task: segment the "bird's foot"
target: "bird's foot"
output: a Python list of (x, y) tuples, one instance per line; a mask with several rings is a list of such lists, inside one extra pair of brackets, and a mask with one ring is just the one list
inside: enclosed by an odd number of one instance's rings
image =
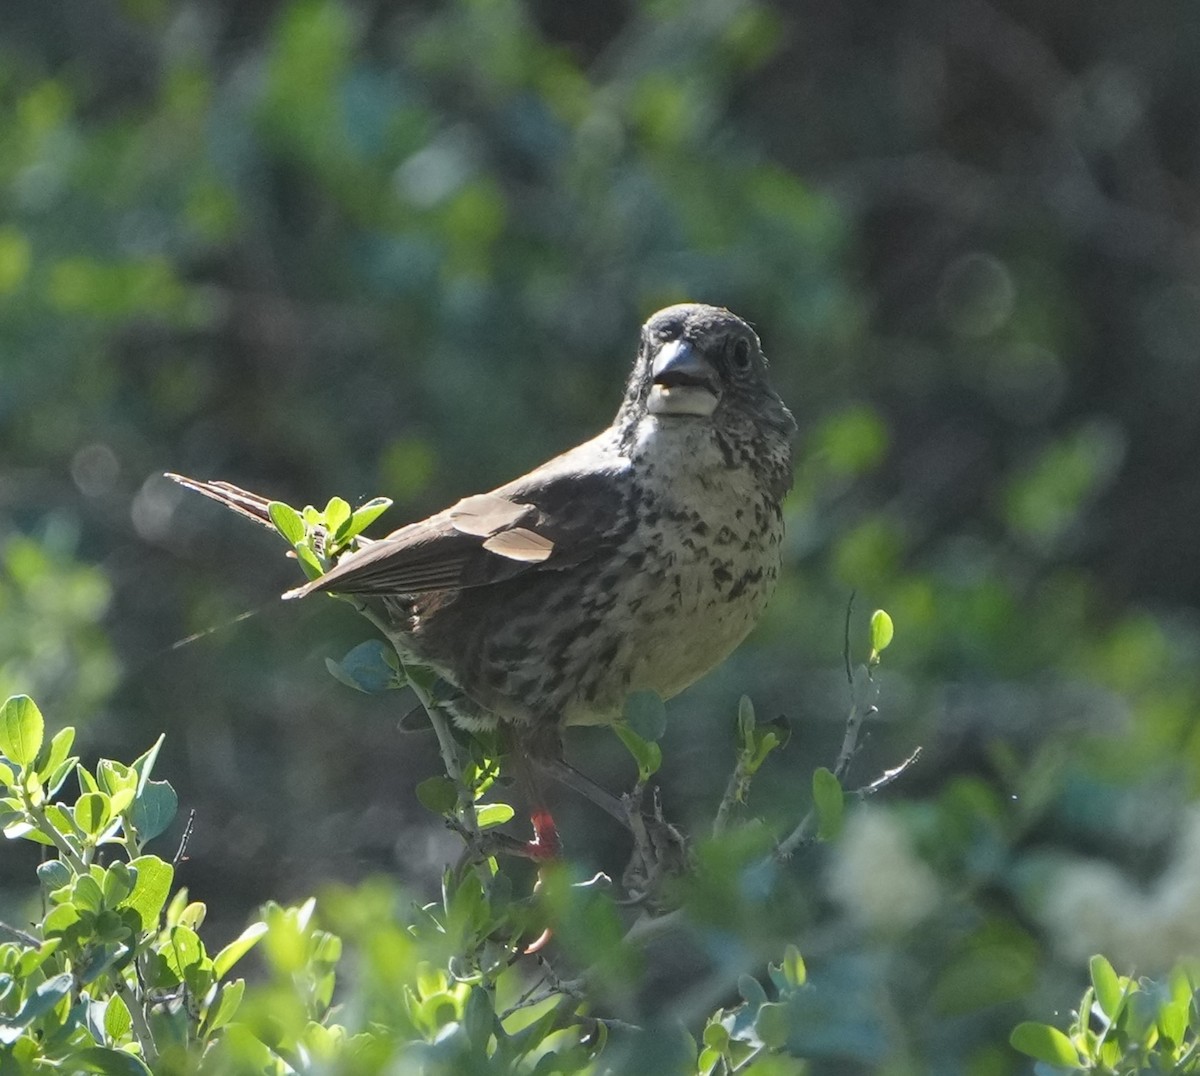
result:
[(684, 873), (689, 866), (690, 854), (685, 836), (664, 818), (660, 796), (656, 787), (652, 792), (652, 802), (648, 813), (643, 804), (646, 788), (641, 784), (622, 798), (628, 824), (634, 839), (634, 852), (622, 876), (622, 883), (631, 896), (631, 903), (647, 903), (657, 907), (663, 904), (662, 886), (666, 880)]

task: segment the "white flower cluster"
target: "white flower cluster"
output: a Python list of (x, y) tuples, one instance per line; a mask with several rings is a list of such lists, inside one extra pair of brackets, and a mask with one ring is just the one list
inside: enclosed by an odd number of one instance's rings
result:
[(866, 927), (882, 933), (893, 934), (909, 929), (934, 910), (939, 900), (938, 884), (933, 872), (917, 855), (906, 830), (893, 814), (883, 809), (865, 808), (852, 813), (847, 820), (844, 832), (835, 847), (836, 853), (826, 880), (830, 896)]
[(1171, 861), (1152, 885), (1141, 888), (1109, 863), (1082, 860), (1061, 867), (1051, 883), (1039, 917), (1064, 956), (1081, 962), (1102, 951), (1118, 968), (1133, 968), (1140, 974), (1154, 974), (1167, 969), (1183, 955), (1200, 953), (1200, 806), (1190, 808), (1183, 821)]

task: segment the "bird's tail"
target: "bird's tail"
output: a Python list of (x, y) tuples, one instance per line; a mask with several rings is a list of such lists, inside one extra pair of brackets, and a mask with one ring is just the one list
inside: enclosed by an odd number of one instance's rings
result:
[(245, 490), (223, 481), (203, 481), (168, 472), (164, 476), (183, 486), (219, 502), (228, 508), (272, 530), (276, 529), (267, 509), (272, 500)]

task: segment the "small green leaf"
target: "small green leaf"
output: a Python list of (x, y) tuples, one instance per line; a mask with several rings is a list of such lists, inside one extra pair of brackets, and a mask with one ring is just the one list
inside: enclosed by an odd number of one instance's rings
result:
[(666, 725), (666, 710), (662, 699), (655, 691), (639, 691), (630, 694), (625, 701), (623, 709), (624, 719), (632, 730), (645, 740), (655, 742), (662, 738)]
[(344, 499), (335, 496), (329, 500), (324, 512), (325, 525), (330, 535), (335, 538), (340, 537), (338, 533), (343, 526), (348, 523), (351, 517), (351, 510), (349, 505)]
[(738, 977), (737, 984), (738, 991), (742, 997), (755, 1011), (769, 1000), (764, 989), (757, 979), (747, 974), (743, 974)]
[(296, 556), (308, 579), (316, 579), (325, 572), (315, 554), (307, 545), (302, 544), (295, 547)]
[(719, 1022), (714, 1017), (704, 1028), (702, 1039), (704, 1045), (720, 1052), (724, 1052), (729, 1046), (730, 1039), (728, 1030)]
[(235, 1016), (245, 992), (245, 980), (240, 978), (222, 986), (214, 1003), (210, 1006), (205, 1020), (206, 1030), (210, 1033), (229, 1023)]
[(472, 988), (463, 1010), (463, 1026), (469, 1040), (475, 1047), (478, 1053), (482, 1056), (489, 1039), (496, 1027), (495, 1011), (488, 991), (477, 986)]
[(189, 969), (199, 964), (204, 958), (204, 949), (196, 932), (186, 925), (178, 925), (171, 930), (169, 940), (163, 951), (168, 967), (182, 980)]
[(168, 781), (151, 781), (146, 782), (136, 797), (129, 812), (129, 817), (141, 841), (146, 841), (160, 835), (169, 827), (175, 816), (178, 806), (178, 796)]
[(781, 1049), (788, 1041), (791, 1025), (791, 1019), (786, 1005), (778, 1003), (768, 1003), (760, 1005), (754, 1024), (755, 1031), (763, 1043), (770, 1049), (776, 1050)]
[(41, 748), (44, 734), (44, 719), (39, 709), (28, 695), (16, 695), (7, 699), (0, 711), (0, 753), (21, 767), (27, 767), (35, 761)]
[(57, 793), (66, 779), (78, 764), (79, 760), (78, 756), (68, 756), (52, 770), (44, 780), (44, 794), (48, 797)]
[(63, 973), (40, 984), (27, 999), (15, 1016), (7, 1018), (5, 1022), (17, 1027), (27, 1027), (38, 1018), (51, 1010), (64, 998), (68, 996), (74, 985), (74, 977), (69, 973)]
[(1016, 1026), (1010, 1036), (1010, 1043), (1014, 1049), (1038, 1060), (1057, 1065), (1074, 1069), (1082, 1069), (1086, 1067), (1069, 1038), (1057, 1028), (1039, 1022), (1023, 1022)]
[(102, 887), (104, 905), (109, 908), (116, 908), (132, 893), (136, 880), (136, 874), (125, 862), (118, 861), (111, 863), (105, 872)]
[(214, 960), (214, 969), (218, 978), (223, 978), (240, 959), (256, 945), (259, 940), (268, 932), (268, 925), (264, 922), (260, 921), (252, 924), (218, 953)]
[(89, 874), (80, 876), (73, 882), (71, 900), (76, 907), (86, 911), (99, 912), (103, 905), (103, 893), (98, 882)]
[(818, 837), (823, 840), (831, 840), (840, 832), (844, 814), (844, 793), (838, 780), (832, 772), (823, 766), (814, 771), (812, 786), (813, 797), (819, 818)]
[(299, 513), (284, 502), (272, 501), (268, 506), (268, 513), (272, 522), (277, 530), (291, 545), (296, 546), (304, 540), (305, 534), (305, 525)]
[(658, 744), (644, 739), (624, 723), (618, 723), (613, 726), (616, 733), (632, 756), (638, 768), (640, 782), (645, 783), (661, 766), (662, 754)]
[(159, 735), (154, 744), (132, 764), (132, 768), (138, 775), (140, 785), (144, 786), (149, 779), (158, 755), (165, 740), (165, 733)]
[(376, 497), (366, 502), (353, 511), (351, 521), (346, 534), (347, 539), (358, 535), (392, 505), (392, 500), (385, 497)]
[(37, 868), (37, 874), (44, 891), (48, 894), (69, 884), (72, 877), (70, 869), (63, 861), (55, 859), (41, 863)]
[(511, 820), (515, 813), (513, 807), (505, 803), (475, 804), (476, 821), (479, 828), (484, 829), (503, 824)]
[(100, 792), (89, 792), (80, 796), (74, 807), (74, 818), (76, 823), (85, 834), (95, 837), (101, 834), (112, 818), (111, 801), (107, 794)]
[(458, 804), (458, 793), (454, 782), (444, 775), (437, 775), (421, 781), (416, 788), (416, 794), (420, 803), (433, 813), (442, 815), (451, 814)]
[(870, 628), (871, 648), (876, 654), (880, 653), (888, 647), (894, 638), (894, 626), (890, 616), (885, 610), (877, 609), (870, 618)]
[(132, 1019), (128, 1007), (119, 995), (113, 993), (109, 998), (105, 1011), (104, 1022), (104, 1031), (112, 1042), (120, 1042), (132, 1031)]
[(41, 750), (37, 764), (37, 770), (44, 783), (49, 783), (49, 779), (62, 765), (68, 756), (75, 737), (75, 728), (68, 726), (60, 730)]
[(347, 653), (340, 663), (326, 658), (326, 667), (334, 678), (347, 686), (364, 693), (375, 694), (405, 686), (405, 680), (399, 671), (394, 651), (381, 640), (373, 639), (360, 644)]
[(783, 959), (781, 963), (781, 969), (788, 984), (794, 987), (802, 986), (806, 981), (807, 976), (805, 964), (799, 950), (795, 945), (789, 944), (785, 950)]
[(144, 855), (131, 860), (130, 867), (137, 873), (133, 889), (120, 906), (130, 908), (139, 916), (143, 931), (156, 929), (160, 915), (170, 892), (174, 874), (173, 866), (156, 856)]
[(1103, 955), (1094, 955), (1089, 962), (1090, 975), (1097, 1002), (1101, 1010), (1110, 1021), (1116, 1020), (1123, 1003), (1123, 993), (1116, 973), (1109, 961)]

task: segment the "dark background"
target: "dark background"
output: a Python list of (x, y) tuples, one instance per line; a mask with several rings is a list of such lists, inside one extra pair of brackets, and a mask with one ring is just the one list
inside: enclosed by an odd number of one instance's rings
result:
[[(709, 823), (728, 774), (738, 695), (792, 722), (793, 741), (761, 774), (749, 811), (783, 832), (805, 812), (811, 769), (835, 758), (847, 701), (840, 660), (848, 596), (859, 658), (871, 608), (888, 608), (898, 631), (881, 673), (882, 707), (848, 783), (863, 784), (923, 744), (922, 762), (860, 815), (837, 845), (797, 857), (790, 928), (839, 1013), (816, 1051), (878, 1072), (1022, 1072), (1003, 1041), (1014, 1022), (1068, 1007), (1091, 952), (1105, 951), (1123, 972), (1154, 973), (1200, 946), (1200, 749), (1198, 412), (1200, 385), (1200, 19), (1193, 4), (911, 2), (363, 3), (46, 2), (0, 8), (0, 689), (33, 694), (53, 724), (78, 723), (87, 755), (131, 759), (166, 731), (159, 768), (197, 818), (184, 875), (222, 941), (255, 903), (382, 871), (427, 892), (455, 843), (415, 802), (412, 786), (439, 766), (433, 744), (395, 729), (409, 701), (353, 695), (323, 669), (370, 631), (335, 602), (279, 603), (299, 574), (268, 534), (161, 479), (162, 470), (228, 479), (296, 504), (392, 495), (391, 527), (506, 480), (597, 431), (614, 413), (642, 320), (665, 303), (688, 298), (727, 305), (754, 323), (801, 426), (784, 579), (763, 626), (726, 666), (671, 704), (663, 782), (669, 813), (697, 831)], [(561, 804), (570, 855), (618, 871), (627, 846), (589, 807)], [(571, 756), (616, 788), (633, 769), (610, 733), (572, 733)], [(35, 856), (3, 851), (4, 919), (17, 918)]]

